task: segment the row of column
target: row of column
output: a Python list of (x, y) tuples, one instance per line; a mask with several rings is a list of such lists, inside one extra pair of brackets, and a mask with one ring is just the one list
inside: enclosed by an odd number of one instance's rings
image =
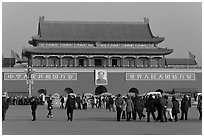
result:
[[(112, 61), (114, 59), (118, 60), (116, 66), (125, 67), (153, 67), (152, 62), (152, 60), (156, 60), (157, 64), (156, 66), (159, 67), (164, 67), (165, 65), (165, 60), (163, 56), (163, 58), (159, 57), (148, 58), (146, 57), (133, 58), (131, 57), (116, 57), (110, 56), (106, 57), (88, 56), (89, 57), (85, 59), (85, 57), (81, 56), (74, 56), (73, 59), (73, 65), (71, 65), (71, 66), (75, 67), (79, 65), (79, 63), (77, 63), (77, 59), (83, 59), (87, 61), (88, 62), (83, 64), (85, 65), (83, 66), (88, 67), (86, 66), (91, 67), (95, 66), (94, 63), (94, 59), (102, 59), (102, 66), (106, 67), (110, 67), (113, 66)], [(59, 58), (59, 67), (63, 67), (63, 58)], [(45, 66), (48, 67), (49, 61), (48, 57), (45, 58), (46, 61)], [(128, 60), (128, 65), (126, 64), (125, 63), (125, 59)], [(30, 65), (32, 65), (33, 64), (32, 59), (28, 59), (31, 60)], [(142, 61), (142, 64), (139, 64), (138, 62), (139, 60)], [(57, 64), (56, 63), (55, 61), (57, 60), (53, 60), (55, 63), (53, 64)], [(40, 65), (41, 66), (42, 64), (42, 59)], [(70, 66), (70, 64), (66, 64), (68, 65)]]

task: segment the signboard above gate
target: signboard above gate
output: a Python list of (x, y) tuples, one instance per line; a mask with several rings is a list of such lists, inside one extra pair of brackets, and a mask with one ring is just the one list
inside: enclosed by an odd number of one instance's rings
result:
[(166, 80), (179, 81), (177, 80), (181, 81), (184, 80), (182, 81), (191, 80), (195, 80), (195, 73), (126, 73), (126, 80)]
[[(77, 73), (36, 73), (32, 74), (32, 79), (35, 80), (77, 80)], [(27, 78), (27, 77), (26, 73), (4, 73), (4, 80), (26, 80)]]

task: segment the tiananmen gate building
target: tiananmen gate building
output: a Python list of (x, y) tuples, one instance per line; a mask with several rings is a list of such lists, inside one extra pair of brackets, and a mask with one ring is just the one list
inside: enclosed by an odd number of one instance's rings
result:
[[(31, 47), (23, 48), (22, 55), (28, 58), (28, 67), (30, 67), (34, 70), (31, 76), (33, 80), (32, 95), (37, 95), (39, 89), (47, 89), (48, 94), (52, 94), (57, 93), (61, 95), (64, 94), (64, 89), (68, 87), (72, 88), (75, 93), (83, 94), (89, 92), (95, 94), (95, 89), (101, 85), (105, 86), (110, 93), (116, 94), (120, 93), (123, 94), (127, 93), (130, 88), (135, 87), (142, 93), (143, 93), (161, 88), (167, 91), (171, 90), (174, 88), (191, 87), (195, 87), (199, 90), (201, 90), (202, 81), (201, 72), (200, 70), (190, 69), (176, 69), (172, 68), (172, 65), (180, 65), (196, 66), (197, 64), (194, 59), (167, 59), (166, 56), (172, 53), (174, 49), (166, 48), (162, 48), (158, 45), (164, 41), (164, 37), (156, 36), (151, 31), (148, 18), (144, 18), (144, 22), (97, 22), (63, 21), (48, 21), (43, 18), (45, 17), (40, 17), (38, 27), (38, 33), (27, 42), (31, 45)], [(10, 68), (3, 70), (3, 88), (9, 92), (19, 94), (27, 94), (28, 90), (26, 79), (27, 79), (26, 68), (21, 68), (9, 69)]]

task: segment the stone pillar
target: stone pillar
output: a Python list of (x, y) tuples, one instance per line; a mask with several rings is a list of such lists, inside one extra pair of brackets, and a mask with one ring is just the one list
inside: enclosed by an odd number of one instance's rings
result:
[(152, 67), (152, 63), (151, 65), (152, 61), (152, 58), (150, 57), (148, 61), (148, 67)]
[(122, 55), (121, 63), (121, 67), (125, 66), (124, 65), (124, 57)]
[(163, 55), (162, 62), (162, 66), (160, 67), (164, 68), (165, 66), (165, 57)]
[(102, 61), (102, 66), (105, 67), (106, 67), (106, 58), (103, 58)]
[(77, 66), (76, 57), (75, 55), (74, 57), (74, 67), (76, 67)]
[(61, 68), (63, 64), (62, 65), (63, 61), (62, 63), (62, 56), (60, 56), (60, 64), (59, 64)]
[(88, 57), (87, 66), (90, 67), (90, 56), (88, 54)]
[(160, 66), (160, 62), (159, 64), (160, 59), (157, 59), (157, 68), (161, 67)]
[(33, 58), (31, 54), (28, 58), (28, 66), (31, 66), (32, 68), (33, 64), (32, 65), (33, 60), (32, 62)]
[[(135, 67), (135, 60), (134, 57), (131, 61), (131, 67)], [(133, 63), (133, 64), (132, 65), (132, 63)]]
[(143, 67), (145, 67), (145, 60), (142, 60), (143, 64)]
[(137, 56), (134, 61), (134, 66), (137, 67)]
[(111, 67), (111, 57), (109, 55), (108, 60), (108, 67)]
[(41, 67), (43, 63), (42, 64), (42, 59), (38, 59), (40, 60), (40, 65), (39, 66)]
[(46, 67), (50, 66), (49, 65), (48, 62), (49, 64), (48, 60), (48, 56), (46, 56)]

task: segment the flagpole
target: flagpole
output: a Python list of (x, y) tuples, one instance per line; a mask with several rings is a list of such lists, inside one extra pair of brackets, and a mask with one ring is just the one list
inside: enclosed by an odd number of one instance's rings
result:
[(9, 68), (11, 68), (11, 52), (10, 50), (10, 54), (9, 63)]
[(188, 55), (189, 53), (187, 51), (187, 70), (188, 68)]

